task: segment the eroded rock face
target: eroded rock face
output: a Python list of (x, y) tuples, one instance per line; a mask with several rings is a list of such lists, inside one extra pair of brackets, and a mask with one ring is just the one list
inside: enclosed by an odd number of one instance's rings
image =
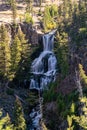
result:
[(29, 39), (29, 43), (33, 44), (31, 45), (36, 45), (40, 42), (38, 40), (40, 36), (38, 34), (35, 29), (33, 29), (32, 25), (26, 24), (27, 23), (23, 23), (18, 26), (21, 26), (21, 28), (24, 33), (25, 35), (26, 33), (26, 38)]
[(45, 107), (46, 111), (53, 111), (53, 112), (57, 111), (57, 106), (56, 102), (50, 102), (46, 104), (45, 103)]
[(19, 23), (16, 29), (14, 29), (14, 26), (8, 23), (4, 23), (8, 31), (10, 39), (12, 36), (13, 38), (16, 32), (17, 34), (18, 28), (22, 28), (21, 29), (25, 35), (27, 40), (28, 40), (28, 44), (29, 42), (30, 44), (36, 46), (37, 44), (38, 46), (40, 42), (39, 42), (41, 39), (41, 34), (38, 34), (34, 28), (33, 29), (32, 25), (24, 23)]

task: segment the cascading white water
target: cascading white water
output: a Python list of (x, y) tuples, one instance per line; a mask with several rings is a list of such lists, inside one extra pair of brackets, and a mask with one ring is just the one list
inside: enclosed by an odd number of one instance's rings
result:
[[(47, 34), (43, 36), (43, 51), (52, 51), (53, 47), (54, 35), (50, 34)], [(50, 44), (49, 45), (49, 43), (50, 43)]]
[[(49, 83), (54, 80), (54, 79), (56, 72), (56, 65), (57, 61), (55, 56), (53, 52), (53, 47), (54, 37), (55, 29), (53, 32), (46, 34), (43, 36), (43, 51), (38, 58), (37, 58), (32, 62), (31, 69), (31, 73), (33, 74), (33, 78), (31, 80), (30, 85), (30, 89), (42, 89), (46, 88)], [(36, 82), (38, 82), (38, 81), (39, 79), (39, 83)], [(38, 86), (36, 85), (38, 84)]]
[[(39, 56), (39, 57), (35, 59), (32, 63), (31, 68), (31, 72), (33, 76), (32, 77), (30, 83), (30, 89), (34, 89), (38, 90), (39, 93), (41, 91), (48, 88), (49, 83), (55, 80), (56, 72), (56, 65), (57, 61), (54, 53), (53, 50), (54, 35), (56, 31), (57, 30), (53, 30), (53, 31), (49, 33), (44, 35), (43, 38), (43, 51)], [(29, 130), (40, 130), (40, 121), (42, 117), (42, 114), (40, 113), (40, 109), (37, 110), (33, 109), (30, 115), (30, 116), (32, 119), (33, 127)]]

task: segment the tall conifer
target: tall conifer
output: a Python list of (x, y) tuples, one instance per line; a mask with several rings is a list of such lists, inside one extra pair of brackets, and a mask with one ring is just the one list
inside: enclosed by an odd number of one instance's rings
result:
[(11, 7), (13, 20), (13, 23), (15, 26), (16, 22), (17, 12), (16, 1), (17, 0), (11, 0)]
[[(30, 61), (31, 63), (30, 54), (30, 45), (27, 40), (26, 41), (25, 35), (22, 31), (20, 27), (18, 30), (18, 31), (17, 35), (20, 41), (21, 45), (21, 50), (22, 48), (21, 55), (21, 59), (20, 66), (19, 70), (17, 74), (19, 78), (25, 79), (25, 78), (24, 74), (25, 75), (27, 76), (25, 77), (29, 79), (29, 73), (28, 73), (30, 69)], [(21, 74), (21, 75), (20, 76), (20, 74)]]
[(13, 41), (12, 45), (11, 46), (11, 64), (12, 62), (11, 68), (13, 75), (14, 78), (14, 75), (18, 69), (19, 66), (18, 66), (21, 59), (21, 54), (22, 48), (21, 47), (21, 43), (17, 35), (15, 35)]
[(15, 130), (26, 130), (26, 125), (24, 117), (24, 115), (21, 102), (20, 101), (17, 96), (16, 98), (14, 112), (14, 120)]
[(8, 114), (4, 117), (2, 117), (2, 111), (0, 109), (0, 130), (13, 130), (13, 125), (11, 123), (10, 118)]
[(6, 27), (3, 25), (1, 25), (0, 32), (0, 74), (5, 77), (7, 78), (5, 79), (9, 79), (10, 72), (11, 62), (10, 49), (10, 41)]

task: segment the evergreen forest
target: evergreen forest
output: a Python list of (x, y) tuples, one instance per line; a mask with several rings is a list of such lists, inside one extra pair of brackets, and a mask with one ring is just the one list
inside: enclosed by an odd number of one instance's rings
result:
[[(0, 0), (0, 130), (87, 130), (87, 0)], [(52, 46), (48, 44), (52, 44), (51, 41), (54, 41)]]

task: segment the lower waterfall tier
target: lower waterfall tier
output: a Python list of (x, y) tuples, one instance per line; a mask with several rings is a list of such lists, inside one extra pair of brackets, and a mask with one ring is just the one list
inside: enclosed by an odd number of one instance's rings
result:
[(33, 76), (32, 76), (30, 84), (30, 89), (45, 89), (48, 84), (52, 81), (54, 81), (56, 72), (56, 65), (57, 61), (55, 56), (53, 52), (48, 52), (50, 51), (46, 52), (48, 51), (44, 52), (42, 52), (40, 56), (33, 61), (31, 69), (33, 71), (31, 72)]

